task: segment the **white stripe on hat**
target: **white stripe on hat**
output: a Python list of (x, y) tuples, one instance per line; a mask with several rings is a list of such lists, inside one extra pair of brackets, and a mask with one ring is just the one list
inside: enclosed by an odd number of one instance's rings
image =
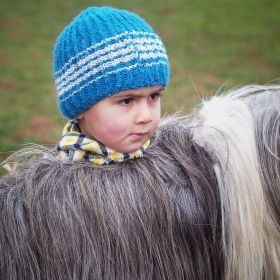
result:
[[(62, 95), (69, 90), (88, 78), (93, 75), (97, 75), (98, 72), (104, 72), (105, 69), (109, 67), (115, 67), (120, 64), (128, 62), (138, 57), (138, 54), (134, 52), (128, 55), (126, 53), (128, 52), (123, 49), (111, 54), (109, 54), (105, 57), (101, 57), (89, 63), (90, 67), (92, 70), (87, 72), (85, 71), (89, 69), (83, 66), (79, 71), (75, 72), (70, 76), (65, 78), (65, 80), (59, 85), (57, 85), (58, 96)], [(165, 53), (157, 52), (151, 52), (147, 53), (143, 52), (144, 53), (140, 53), (140, 58), (143, 59), (155, 58), (167, 60), (167, 57)], [(101, 63), (106, 59), (111, 58), (112, 54), (113, 56), (119, 55), (123, 57), (112, 60), (107, 61), (106, 63)], [(94, 68), (95, 64), (100, 64), (99, 66)], [(79, 75), (83, 75), (78, 78), (76, 77)], [(116, 73), (118, 69), (115, 69)], [(107, 74), (102, 75), (106, 76)]]
[[(113, 74), (120, 71), (126, 70), (128, 71), (133, 68), (138, 67), (138, 63), (135, 63), (135, 64), (128, 66), (120, 68), (114, 71), (107, 72), (106, 75), (101, 75), (97, 77), (98, 78), (92, 80), (86, 84), (85, 84), (78, 89), (74, 91), (70, 94), (66, 96), (65, 97), (65, 98), (60, 100), (60, 104), (61, 103), (65, 101), (69, 98), (73, 96), (75, 94), (80, 91), (85, 87), (97, 81), (102, 78), (103, 78), (108, 75)], [(157, 61), (159, 62), (155, 62), (147, 63), (146, 66), (148, 67), (152, 67), (150, 66), (162, 64), (169, 66), (168, 65), (167, 61)]]
[(101, 50), (97, 50), (97, 51), (85, 57), (77, 62), (79, 71), (77, 69), (77, 65), (73, 65), (64, 73), (59, 77), (56, 78), (56, 85), (58, 88), (61, 82), (65, 85), (62, 81), (67, 80), (67, 76), (69, 76), (68, 80), (74, 79), (75, 77), (80, 75), (84, 71), (82, 68), (90, 65), (90, 68), (92, 68), (97, 64), (99, 64), (109, 59), (113, 59), (116, 56), (125, 56), (127, 53), (135, 51), (134, 47), (130, 44), (134, 42), (137, 51), (150, 51), (159, 50), (165, 53), (165, 49), (162, 44), (160, 40), (156, 39), (139, 38), (141, 39), (127, 39), (122, 42), (110, 45)]
[(69, 66), (70, 63), (71, 65), (72, 60), (76, 59), (89, 51), (94, 48), (99, 48), (102, 44), (106, 44), (111, 41), (119, 39), (121, 37), (129, 35), (136, 36), (141, 36), (155, 38), (159, 38), (155, 33), (138, 31), (127, 31), (125, 32), (112, 37), (105, 39), (102, 41), (94, 45), (93, 45), (79, 53), (72, 57), (63, 65), (61, 69), (60, 69), (55, 72), (55, 76), (59, 75), (59, 73)]
[[(67, 77), (65, 83), (66, 87), (63, 87), (63, 85), (57, 86), (58, 96), (64, 95), (63, 94), (79, 84), (83, 81), (85, 80), (92, 75), (95, 75), (106, 68), (118, 65), (120, 62), (124, 63), (125, 63), (132, 60), (138, 56), (136, 53), (131, 53), (133, 54), (128, 55), (125, 57), (121, 58), (121, 62), (120, 58), (113, 61), (110, 61), (106, 63), (104, 63), (90, 71), (85, 73), (85, 74), (78, 78), (76, 77), (79, 73), (76, 73), (70, 77)], [(81, 69), (80, 74), (84, 73), (86, 69)], [(103, 76), (107, 76), (107, 73), (104, 75)], [(117, 72), (118, 69), (116, 69), (115, 72)], [(110, 71), (113, 73), (114, 71)]]

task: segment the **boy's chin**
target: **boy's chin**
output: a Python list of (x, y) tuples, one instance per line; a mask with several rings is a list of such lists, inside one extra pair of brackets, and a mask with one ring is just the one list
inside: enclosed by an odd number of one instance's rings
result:
[(136, 152), (137, 151), (142, 147), (144, 143), (142, 144), (134, 145), (130, 147), (128, 147), (118, 150), (118, 152), (123, 153), (127, 153), (127, 154)]

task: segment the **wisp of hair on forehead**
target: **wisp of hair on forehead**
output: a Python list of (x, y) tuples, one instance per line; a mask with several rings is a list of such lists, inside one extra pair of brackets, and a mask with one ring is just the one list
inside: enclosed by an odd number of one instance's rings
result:
[(280, 277), (279, 218), (280, 211), (279, 182), (279, 154), (280, 150), (279, 135), (280, 86), (257, 86), (253, 85), (234, 89), (228, 93), (213, 97), (208, 101), (204, 101), (192, 114), (183, 116), (175, 115), (163, 118), (157, 131), (143, 157), (111, 165), (94, 165), (88, 162), (61, 162), (53, 149), (33, 146), (17, 152), (2, 164), (10, 165), (10, 173), (0, 178), (0, 205), (1, 209), (0, 234), (0, 279), (181, 279), (276, 279)]

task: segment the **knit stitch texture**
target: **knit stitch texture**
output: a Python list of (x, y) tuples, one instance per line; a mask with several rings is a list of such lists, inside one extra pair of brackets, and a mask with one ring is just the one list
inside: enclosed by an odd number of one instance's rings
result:
[(165, 87), (168, 83), (170, 70), (165, 48), (160, 38), (146, 22), (137, 15), (125, 10), (119, 10), (109, 7), (91, 7), (82, 12), (69, 24), (58, 38), (54, 52), (54, 62), (55, 80), (57, 89), (58, 103), (63, 114), (70, 119), (74, 118), (97, 102), (113, 94), (124, 90), (135, 89), (145, 86), (163, 85)]

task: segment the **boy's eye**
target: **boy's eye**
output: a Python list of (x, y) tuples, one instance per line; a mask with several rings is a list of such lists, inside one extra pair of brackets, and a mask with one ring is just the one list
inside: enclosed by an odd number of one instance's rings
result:
[(159, 99), (159, 98), (161, 95), (161, 93), (153, 93), (155, 94), (151, 94), (148, 98), (149, 100), (153, 100), (154, 101), (158, 99)]
[(127, 98), (121, 101), (120, 102), (121, 105), (128, 105), (133, 102), (133, 98)]

